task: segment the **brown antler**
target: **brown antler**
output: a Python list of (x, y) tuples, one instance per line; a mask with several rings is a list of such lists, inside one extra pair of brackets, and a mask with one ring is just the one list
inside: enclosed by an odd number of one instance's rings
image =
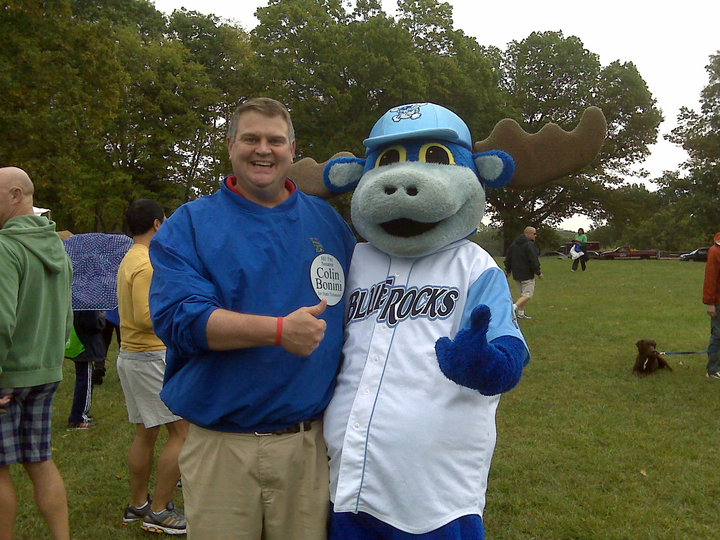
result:
[(288, 175), (298, 186), (303, 192), (326, 199), (334, 195), (325, 185), (323, 181), (323, 173), (325, 165), (332, 159), (340, 157), (354, 157), (353, 153), (345, 152), (339, 152), (326, 161), (319, 164), (312, 158), (307, 157), (299, 160), (291, 165)]
[(505, 151), (514, 158), (516, 169), (509, 186), (516, 189), (531, 188), (576, 172), (592, 162), (602, 146), (606, 135), (607, 127), (604, 115), (598, 107), (588, 107), (574, 130), (567, 132), (554, 123), (547, 124), (536, 134), (528, 134), (514, 120), (505, 119), (498, 122), (489, 137), (474, 144), (474, 152), (482, 152), (494, 149)]

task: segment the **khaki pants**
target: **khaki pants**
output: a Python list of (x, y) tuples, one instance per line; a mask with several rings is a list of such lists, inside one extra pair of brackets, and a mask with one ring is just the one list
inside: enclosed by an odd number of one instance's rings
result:
[(329, 507), (329, 487), (327, 451), (323, 437), (322, 421), (313, 421), (311, 430), (294, 434), (266, 435), (227, 433), (207, 430), (191, 424), (188, 436), (179, 457), (188, 530), (188, 538), (196, 540), (324, 540), (327, 535), (327, 522)]

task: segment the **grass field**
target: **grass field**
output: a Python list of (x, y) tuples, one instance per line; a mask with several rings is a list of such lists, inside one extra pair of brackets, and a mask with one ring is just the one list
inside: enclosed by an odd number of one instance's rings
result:
[[(491, 472), (485, 516), (488, 538), (495, 540), (546, 539), (708, 539), (718, 537), (715, 520), (720, 494), (716, 457), (720, 446), (720, 382), (705, 379), (706, 355), (675, 355), (668, 358), (675, 371), (639, 379), (631, 374), (638, 338), (655, 338), (661, 351), (699, 351), (707, 348), (709, 325), (701, 300), (704, 264), (674, 261), (590, 261), (587, 272), (570, 272), (570, 261), (542, 258), (545, 279), (537, 283), (536, 295), (526, 309), (533, 319), (520, 321), (533, 355), (519, 386), (503, 398), (498, 412), (498, 442)], [(55, 406), (54, 455), (67, 484), (74, 539), (145, 538), (138, 526), (122, 527), (120, 517), (128, 495), (126, 452), (132, 437), (114, 364), (115, 352), (111, 351), (107, 381), (96, 390), (93, 412), (99, 424), (88, 432), (65, 431), (74, 375), (69, 361)], [(21, 503), (17, 529), (19, 540), (37, 540), (48, 536), (32, 502), (32, 490), (21, 468), (14, 473)]]

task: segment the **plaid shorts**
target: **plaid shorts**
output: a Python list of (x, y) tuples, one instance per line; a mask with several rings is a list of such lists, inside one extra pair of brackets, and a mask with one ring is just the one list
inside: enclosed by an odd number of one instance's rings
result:
[(60, 381), (37, 386), (11, 389), (0, 388), (0, 395), (13, 394), (13, 399), (5, 406), (6, 412), (0, 414), (0, 466), (5, 466), (17, 463), (30, 463), (46, 461), (52, 459), (51, 436), (51, 428), (52, 406), (54, 397)]

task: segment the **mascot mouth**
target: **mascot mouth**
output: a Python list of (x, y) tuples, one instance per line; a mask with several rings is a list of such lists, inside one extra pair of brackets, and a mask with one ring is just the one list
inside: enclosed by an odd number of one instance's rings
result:
[(434, 229), (439, 223), (437, 222), (428, 223), (420, 222), (405, 218), (401, 218), (382, 223), (379, 225), (387, 234), (394, 236), (406, 238), (417, 236)]

